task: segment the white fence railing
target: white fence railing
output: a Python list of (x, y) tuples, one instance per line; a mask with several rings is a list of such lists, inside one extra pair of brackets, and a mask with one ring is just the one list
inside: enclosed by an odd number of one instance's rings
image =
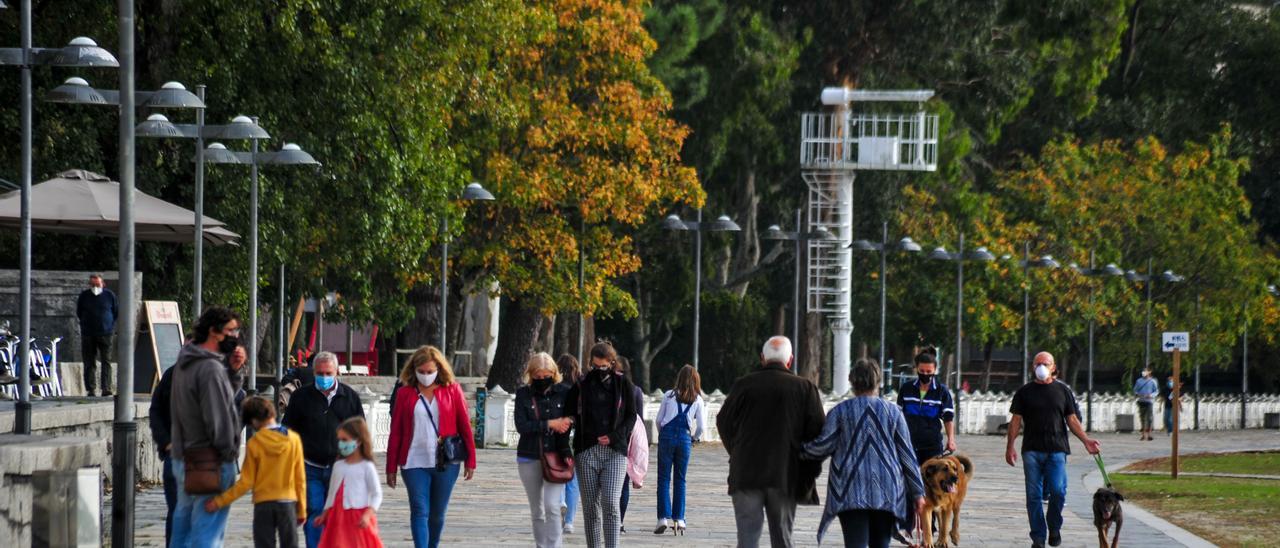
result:
[[(1012, 395), (998, 392), (992, 393), (975, 392), (964, 396), (961, 405), (959, 431), (964, 434), (983, 434), (987, 432), (987, 416), (1001, 416), (1007, 423)], [(486, 405), (486, 444), (513, 445), (519, 440), (514, 425), (514, 396), (495, 390), (489, 394)], [(1240, 425), (1241, 401), (1240, 395), (1206, 394), (1201, 397), (1199, 405), (1199, 428), (1206, 430), (1238, 429)], [(1114, 393), (1100, 393), (1095, 395), (1092, 404), (1093, 431), (1116, 432), (1116, 416), (1123, 414), (1133, 415), (1136, 423), (1137, 407), (1133, 395)], [(1280, 413), (1280, 394), (1249, 395), (1247, 410), (1247, 428), (1263, 428), (1266, 414)], [(715, 420), (726, 396), (717, 391), (704, 397), (707, 405), (708, 425), (703, 441), (719, 441)], [(1185, 395), (1183, 401), (1180, 429), (1187, 430), (1194, 429), (1195, 404), (1193, 396)], [(660, 401), (660, 394), (655, 392), (646, 398), (644, 417), (649, 423), (655, 420)], [(824, 408), (827, 412), (845, 398), (827, 396), (824, 400)], [(1154, 409), (1156, 427), (1161, 428), (1163, 407), (1158, 402)], [(1077, 394), (1082, 414), (1086, 408), (1086, 395)], [(884, 397), (895, 402), (896, 393)]]

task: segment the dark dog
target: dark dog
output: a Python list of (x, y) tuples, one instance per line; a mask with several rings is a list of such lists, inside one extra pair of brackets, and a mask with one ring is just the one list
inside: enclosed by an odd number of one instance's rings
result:
[[(1122, 503), (1124, 497), (1112, 488), (1103, 487), (1098, 489), (1093, 496), (1093, 512), (1094, 524), (1098, 532), (1100, 548), (1116, 548), (1118, 544), (1118, 539), (1123, 522)], [(1116, 527), (1111, 542), (1107, 541), (1108, 530), (1113, 523)]]

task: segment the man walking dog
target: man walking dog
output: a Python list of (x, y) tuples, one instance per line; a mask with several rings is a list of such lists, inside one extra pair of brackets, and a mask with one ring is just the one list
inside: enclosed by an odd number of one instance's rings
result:
[[(1005, 461), (1013, 467), (1019, 457), (1014, 445), (1020, 431), (1025, 427), (1021, 452), (1023, 460), (1026, 505), (1033, 547), (1056, 546), (1061, 544), (1062, 511), (1064, 506), (1067, 486), (1066, 458), (1070, 451), (1067, 429), (1081, 441), (1090, 455), (1099, 453), (1099, 443), (1086, 434), (1076, 413), (1073, 396), (1066, 385), (1053, 380), (1056, 367), (1053, 356), (1044, 351), (1034, 357), (1036, 380), (1021, 387), (1014, 395), (1010, 410), (1012, 419), (1009, 425)], [(1043, 505), (1043, 491), (1047, 483), (1049, 492), (1047, 516)]]

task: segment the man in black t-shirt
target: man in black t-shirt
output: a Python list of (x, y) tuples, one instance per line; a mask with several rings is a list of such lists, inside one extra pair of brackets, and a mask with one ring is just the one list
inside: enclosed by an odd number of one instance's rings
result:
[[(1067, 385), (1054, 381), (1056, 366), (1052, 355), (1041, 351), (1034, 359), (1036, 380), (1021, 387), (1014, 395), (1010, 410), (1013, 416), (1009, 426), (1005, 461), (1012, 467), (1016, 464), (1018, 453), (1014, 447), (1015, 440), (1025, 425), (1022, 447), (1027, 512), (1031, 530), (1030, 535), (1034, 547), (1043, 547), (1046, 540), (1051, 547), (1061, 544), (1060, 531), (1067, 487), (1066, 456), (1071, 452), (1067, 435), (1068, 429), (1082, 442), (1089, 453), (1096, 454), (1099, 450), (1098, 442), (1088, 437), (1080, 423), (1074, 397)], [(1047, 483), (1049, 491), (1047, 516), (1042, 504), (1044, 487)]]

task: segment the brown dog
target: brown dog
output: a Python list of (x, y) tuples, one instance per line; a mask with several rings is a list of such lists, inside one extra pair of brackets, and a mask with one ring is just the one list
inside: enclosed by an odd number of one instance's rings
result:
[(953, 545), (959, 545), (959, 529), (960, 511), (967, 489), (968, 483), (973, 474), (973, 465), (971, 460), (963, 455), (950, 455), (929, 459), (921, 467), (925, 491), (924, 515), (920, 516), (924, 531), (924, 546), (929, 547), (935, 546), (933, 538), (933, 519), (936, 515), (939, 529), (937, 546), (948, 547), (948, 538)]
[[(1123, 515), (1121, 503), (1124, 499), (1122, 495), (1111, 488), (1103, 487), (1096, 491), (1093, 498), (1093, 511), (1094, 523), (1099, 535), (1099, 548), (1116, 548), (1118, 544), (1118, 539), (1123, 522)], [(1115, 524), (1115, 531), (1110, 544), (1107, 540), (1107, 534), (1111, 524)]]

